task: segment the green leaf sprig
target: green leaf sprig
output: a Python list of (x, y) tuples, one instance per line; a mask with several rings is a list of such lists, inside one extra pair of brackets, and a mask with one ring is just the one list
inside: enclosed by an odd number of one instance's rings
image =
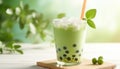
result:
[[(96, 9), (92, 9), (88, 10), (85, 14), (85, 18), (82, 19), (85, 20), (86, 20), (88, 25), (93, 28), (94, 28), (95, 30), (96, 26), (93, 20), (91, 19), (95, 18), (96, 14)], [(57, 15), (57, 18), (62, 18), (66, 16), (65, 13), (61, 13)]]
[(3, 54), (4, 52), (13, 53), (17, 53), (15, 52), (22, 54), (23, 54), (23, 50), (22, 52), (21, 47), (20, 45), (15, 45), (13, 41), (9, 42), (4, 44), (6, 45), (2, 44), (2, 43), (1, 41), (0, 48), (0, 54)]
[(91, 19), (95, 18), (96, 14), (96, 9), (91, 9), (87, 11), (85, 15), (86, 18), (83, 19), (86, 20), (88, 25), (93, 28), (96, 28), (96, 26), (93, 20)]
[[(14, 21), (20, 24), (19, 25), (19, 26), (22, 31), (26, 26), (28, 29), (26, 32), (26, 38), (32, 37), (30, 36), (33, 35), (34, 37), (34, 34), (31, 27), (31, 24), (33, 28), (34, 27), (36, 31), (35, 32), (36, 35), (40, 35), (40, 38), (44, 41), (47, 35), (44, 31), (47, 29), (50, 23), (51, 18), (50, 20), (50, 18), (46, 18), (45, 15), (45, 14), (37, 12), (36, 10), (29, 8), (31, 7), (27, 4), (24, 5), (22, 1), (21, 1), (19, 5), (14, 8), (7, 8), (7, 10), (5, 11), (10, 10), (11, 10), (12, 14), (10, 14), (6, 12), (6, 13), (7, 15), (8, 17), (9, 15), (9, 20)], [(12, 23), (8, 23), (6, 24), (10, 24)], [(1, 24), (0, 26), (2, 26)], [(5, 28), (6, 30), (6, 27)]]

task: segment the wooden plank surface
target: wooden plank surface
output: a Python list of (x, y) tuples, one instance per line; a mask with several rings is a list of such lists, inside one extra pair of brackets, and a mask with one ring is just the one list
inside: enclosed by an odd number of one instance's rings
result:
[(57, 67), (56, 64), (56, 60), (49, 60), (37, 62), (37, 65), (41, 67), (44, 67), (50, 69), (115, 69), (116, 65), (111, 63), (105, 62), (103, 63), (105, 64), (99, 65), (93, 65), (91, 61), (86, 59), (84, 59), (81, 64), (72, 66), (67, 66)]

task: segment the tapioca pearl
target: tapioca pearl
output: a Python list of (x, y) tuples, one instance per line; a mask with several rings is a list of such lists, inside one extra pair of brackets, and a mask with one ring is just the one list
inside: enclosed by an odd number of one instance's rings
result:
[(78, 58), (75, 58), (75, 61), (78, 61)]
[(81, 56), (81, 54), (78, 55)]
[(76, 53), (79, 53), (79, 50), (76, 50)]
[(68, 54), (70, 52), (68, 50), (64, 52)]
[(76, 47), (78, 45), (74, 44), (73, 43), (73, 47)]
[(72, 55), (72, 57), (75, 57), (77, 55)]
[(68, 55), (64, 54), (63, 53), (63, 57), (66, 57)]
[(60, 47), (59, 49), (58, 47), (58, 51), (61, 51)]
[(72, 59), (69, 57), (67, 57), (67, 60), (70, 61)]
[(64, 58), (60, 57), (58, 58), (61, 60)]
[(65, 46), (63, 46), (63, 49), (66, 50), (68, 48)]

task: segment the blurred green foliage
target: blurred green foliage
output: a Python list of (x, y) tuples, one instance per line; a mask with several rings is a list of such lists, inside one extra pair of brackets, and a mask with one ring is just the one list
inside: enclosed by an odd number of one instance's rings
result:
[[(57, 14), (60, 13), (67, 13), (67, 16), (70, 17), (80, 17), (82, 2), (84, 0), (0, 0), (0, 40), (6, 42), (10, 41), (21, 42), (25, 42), (38, 43), (51, 40), (53, 39), (52, 28), (51, 20), (56, 17)], [(90, 28), (88, 28), (88, 32), (86, 38), (87, 36), (86, 42), (120, 42), (120, 40), (119, 35), (120, 35), (119, 31), (120, 29), (119, 25), (120, 19), (119, 21), (120, 15), (119, 11), (120, 13), (119, 7), (117, 7), (119, 4), (119, 0), (115, 0), (113, 4), (113, 2), (112, 0), (108, 3), (106, 0), (103, 4), (103, 0), (98, 1), (94, 0), (90, 1), (88, 1), (87, 5), (86, 10), (92, 8), (96, 8), (98, 12), (94, 20), (97, 28), (94, 30)], [(15, 13), (12, 15), (5, 14), (7, 9), (12, 9), (14, 13), (16, 9), (17, 8), (19, 8), (23, 11), (19, 14), (21, 15), (16, 15), (16, 13)], [(38, 15), (34, 18), (32, 16), (34, 15), (33, 12)], [(23, 8), (20, 4), (21, 1), (23, 2)], [(60, 15), (57, 17), (61, 17), (65, 15), (63, 14), (61, 15)], [(115, 11), (111, 11), (111, 7), (115, 7), (112, 9)], [(33, 27), (34, 31), (30, 29)], [(40, 22), (38, 25), (37, 22)], [(29, 12), (29, 13), (26, 12), (30, 11)], [(113, 14), (110, 13), (115, 13)], [(102, 3), (102, 7), (101, 5)], [(32, 27), (30, 26), (32, 25)]]
[[(30, 2), (28, 0), (24, 1), (25, 0), (9, 0), (11, 1), (5, 0), (0, 0), (3, 2), (1, 3), (0, 4), (0, 44), (1, 42), (0, 47), (0, 53), (3, 54), (5, 52), (14, 53), (19, 52), (17, 53), (23, 54), (23, 52), (20, 48), (22, 47), (19, 45), (15, 45), (14, 42), (27, 42), (38, 43), (46, 40), (46, 37), (50, 35), (44, 31), (48, 30), (46, 31), (51, 30), (50, 21), (53, 18), (49, 18), (44, 15), (45, 13), (39, 11), (39, 13), (37, 10), (30, 7), (30, 3), (27, 4), (26, 2)], [(34, 1), (33, 2), (34, 4)]]
[(16, 44), (15, 45), (13, 41), (9, 42), (8, 42), (4, 44), (0, 41), (0, 54), (9, 53), (9, 54), (12, 53), (18, 53), (23, 54), (23, 51), (21, 50), (21, 46)]
[[(4, 3), (0, 4), (1, 11), (0, 9), (0, 41), (5, 42), (14, 41), (23, 42), (25, 42), (20, 39), (15, 38), (13, 28), (16, 29), (18, 28), (16, 28), (13, 27), (16, 25), (16, 22), (18, 26), (19, 25), (18, 27), (20, 27), (17, 29), (21, 29), (19, 30), (21, 31), (17, 30), (17, 32), (23, 31), (25, 33), (24, 34), (20, 33), (18, 34), (21, 35), (25, 35), (26, 38), (30, 38), (32, 34), (34, 36), (40, 35), (38, 36), (42, 39), (40, 40), (45, 40), (46, 34), (44, 31), (48, 26), (50, 22), (50, 19), (49, 18), (45, 18), (44, 14), (42, 13), (40, 13), (33, 9), (30, 9), (30, 6), (27, 4), (23, 4), (23, 1), (17, 1), (15, 0), (11, 1), (3, 0), (3, 2)], [(36, 38), (32, 39), (35, 40), (35, 39)], [(26, 30), (24, 31), (22, 30)]]

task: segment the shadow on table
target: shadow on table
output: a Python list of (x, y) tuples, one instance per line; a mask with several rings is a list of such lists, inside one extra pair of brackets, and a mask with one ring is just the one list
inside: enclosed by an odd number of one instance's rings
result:
[(48, 69), (46, 68), (41, 67), (34, 65), (31, 66), (27, 68), (24, 69)]
[[(16, 69), (47, 69), (49, 68), (45, 68), (34, 65), (27, 67), (15, 68)], [(13, 69), (13, 68), (12, 67), (12, 69)]]

